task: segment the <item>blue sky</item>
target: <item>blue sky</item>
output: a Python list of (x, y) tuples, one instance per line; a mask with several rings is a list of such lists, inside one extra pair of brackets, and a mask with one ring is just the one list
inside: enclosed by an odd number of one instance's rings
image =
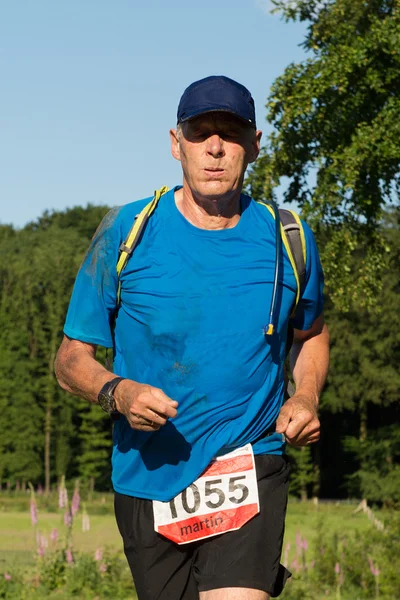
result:
[(305, 24), (286, 23), (278, 16), (269, 14), (269, 0), (203, 0), (197, 3), (186, 0), (148, 0), (144, 3), (133, 0), (19, 0), (3, 3), (0, 12), (0, 165), (0, 222), (20, 227), (41, 215), (45, 209), (61, 210), (75, 205), (98, 204), (119, 205), (151, 195), (154, 189), (164, 184), (171, 186), (181, 182), (180, 165), (170, 155), (168, 130), (175, 125), (177, 104), (183, 91), (192, 81), (213, 74), (223, 74), (238, 80), (250, 89), (256, 102), (258, 125), (265, 132), (265, 103), (271, 84), (290, 62), (303, 60), (305, 54), (299, 45), (304, 38)]

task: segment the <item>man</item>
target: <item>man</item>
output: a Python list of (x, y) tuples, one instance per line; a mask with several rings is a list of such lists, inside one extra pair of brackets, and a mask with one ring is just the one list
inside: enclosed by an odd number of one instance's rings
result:
[[(277, 292), (278, 308), (274, 333), (266, 336), (264, 328), (273, 291), (276, 240), (274, 219), (267, 208), (241, 193), (246, 168), (259, 154), (261, 131), (256, 131), (254, 102), (248, 90), (233, 80), (217, 76), (197, 81), (186, 89), (179, 103), (177, 128), (170, 131), (172, 155), (181, 162), (184, 183), (162, 196), (120, 278), (121, 292), (118, 300), (117, 257), (135, 218), (151, 198), (110, 211), (96, 233), (77, 278), (66, 321), (65, 336), (56, 359), (56, 373), (62, 388), (119, 413), (114, 428), (113, 473), (116, 517), (140, 600), (263, 600), (279, 595), (289, 573), (279, 564), (287, 499), (288, 467), (284, 454), (285, 441), (298, 446), (319, 440), (317, 405), (328, 367), (328, 336), (322, 313), (322, 273), (312, 232), (304, 225), (307, 254), (305, 283), (301, 299), (291, 319), (296, 293), (296, 281), (287, 253), (283, 252)], [(283, 406), (285, 343), (290, 319), (295, 330), (291, 364), (297, 391)], [(98, 344), (114, 349), (114, 374), (95, 361)]]

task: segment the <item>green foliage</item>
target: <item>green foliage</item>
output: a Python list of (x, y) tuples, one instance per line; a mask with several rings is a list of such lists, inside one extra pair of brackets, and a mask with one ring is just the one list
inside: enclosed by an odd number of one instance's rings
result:
[(86, 242), (91, 239), (99, 224), (109, 210), (108, 206), (96, 206), (88, 204), (86, 208), (80, 206), (76, 206), (65, 211), (46, 211), (35, 221), (30, 223), (26, 226), (26, 230), (41, 231), (56, 227), (63, 230), (68, 229), (76, 231), (79, 237)]
[[(286, 19), (298, 19), (309, 23), (304, 46), (310, 57), (300, 64), (291, 64), (274, 83), (267, 104), (267, 119), (274, 128), (262, 155), (248, 179), (249, 190), (257, 196), (273, 197), (275, 187), (283, 176), (290, 179), (284, 201), (296, 201), (318, 236), (325, 229), (329, 230), (328, 242), (321, 247), (327, 285), (331, 299), (343, 310), (362, 306), (375, 307), (382, 275), (388, 260), (388, 247), (379, 228), (385, 206), (398, 198), (400, 186), (400, 123), (397, 117), (400, 107), (400, 5), (399, 0), (324, 0), (299, 0), (291, 2), (273, 2)], [(356, 269), (352, 258), (361, 247), (362, 251)]]
[[(400, 289), (400, 279), (399, 275), (400, 251), (399, 211), (391, 211), (385, 215), (385, 240), (392, 247), (389, 266), (382, 278), (383, 287), (377, 298), (378, 313), (372, 314), (365, 308), (359, 307), (344, 314), (327, 302), (326, 317), (331, 337), (331, 363), (328, 382), (321, 401), (321, 421), (323, 425), (330, 414), (342, 414), (339, 433), (341, 446), (346, 450), (343, 459), (356, 461), (347, 480), (348, 491), (353, 496), (366, 498), (372, 502), (389, 504), (399, 502), (399, 472), (394, 466), (398, 457), (398, 426), (393, 424), (398, 422), (400, 379), (398, 366), (400, 358), (400, 317), (398, 309), (398, 300)], [(326, 436), (332, 436), (328, 430)], [(358, 259), (354, 257), (355, 266)]]
[(44, 592), (48, 594), (50, 592), (56, 589), (62, 588), (66, 582), (66, 576), (68, 565), (66, 561), (65, 551), (64, 549), (56, 551), (43, 557), (38, 557), (35, 576), (36, 581), (39, 582), (42, 587)]
[(9, 600), (19, 600), (24, 597), (24, 582), (22, 574), (20, 572), (16, 571), (11, 575), (7, 570), (4, 574), (0, 574), (0, 599)]
[(310, 446), (298, 448), (288, 446), (287, 453), (291, 461), (290, 493), (294, 495), (299, 496), (304, 500), (306, 500), (308, 496), (308, 490), (313, 482), (314, 481), (313, 464), (311, 450)]
[[(81, 260), (101, 216), (106, 212), (105, 207), (88, 207), (87, 209), (77, 208), (61, 213), (45, 213), (37, 222), (29, 224), (23, 230), (15, 230), (9, 226), (0, 226), (0, 408), (2, 416), (0, 427), (0, 481), (9, 480), (13, 485), (17, 481), (45, 481), (47, 489), (51, 480), (66, 474), (75, 475), (79, 467), (73, 449), (74, 444), (79, 446), (79, 421), (76, 408), (76, 400), (61, 390), (53, 374), (53, 365), (57, 349), (62, 339), (62, 331), (71, 291)], [(104, 456), (100, 454), (100, 464), (104, 465)]]
[(305, 560), (300, 563), (295, 561), (287, 566), (293, 571), (293, 581), (289, 582), (282, 596), (282, 600), (308, 600), (312, 598), (341, 598), (345, 600), (364, 600), (378, 597), (382, 600), (393, 600), (400, 597), (400, 582), (398, 576), (400, 568), (400, 557), (397, 549), (400, 530), (400, 522), (398, 513), (391, 513), (387, 519), (385, 532), (380, 532), (372, 528), (363, 533), (357, 532), (350, 533), (342, 528), (333, 530), (327, 529), (326, 524), (322, 519), (319, 524), (317, 536), (311, 552), (306, 552)]
[(101, 560), (97, 560), (87, 553), (72, 553), (73, 562), (69, 563), (64, 549), (60, 549), (38, 558), (35, 568), (24, 571), (12, 570), (6, 573), (9, 579), (0, 576), (0, 599), (13, 600), (29, 600), (49, 598), (78, 598), (82, 600), (92, 600), (96, 597), (124, 600), (137, 600), (131, 574), (125, 560), (113, 553), (105, 552)]
[(80, 401), (79, 406), (79, 413), (81, 421), (79, 429), (81, 449), (77, 462), (80, 476), (85, 480), (99, 480), (103, 488), (110, 479), (110, 458), (111, 436), (111, 424), (108, 415), (96, 405), (90, 405), (85, 401)]
[[(17, 598), (21, 600), (39, 598), (51, 598), (53, 591), (59, 598), (61, 594), (69, 598), (77, 598), (91, 600), (96, 597), (123, 599), (134, 598), (132, 578), (126, 561), (108, 551), (98, 548), (93, 555), (75, 551), (73, 542), (76, 524), (80, 509), (81, 501), (78, 482), (75, 483), (73, 496), (70, 500), (63, 477), (59, 488), (60, 512), (64, 514), (64, 530), (60, 537), (59, 529), (53, 529), (49, 538), (43, 534), (40, 528), (47, 527), (40, 516), (37, 520), (37, 511), (35, 510), (36, 517), (32, 523), (37, 546), (35, 550), (36, 566), (22, 573), (5, 571), (3, 582), (0, 577), (0, 598)], [(32, 505), (37, 507), (37, 499), (33, 486), (29, 484), (31, 490), (30, 509), (32, 518)], [(81, 516), (87, 519), (85, 532), (89, 531), (88, 515), (85, 507)]]
[(400, 506), (400, 430), (396, 425), (379, 428), (378, 432), (373, 432), (366, 440), (361, 441), (353, 437), (345, 440), (344, 448), (357, 457), (361, 468), (349, 477), (351, 483), (356, 483), (357, 488), (361, 490), (361, 495), (370, 502), (387, 506)]

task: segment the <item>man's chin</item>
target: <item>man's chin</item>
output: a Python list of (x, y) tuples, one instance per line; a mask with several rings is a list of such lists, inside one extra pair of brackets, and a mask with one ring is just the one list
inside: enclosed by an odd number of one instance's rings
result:
[(212, 181), (208, 181), (210, 182), (205, 182), (199, 185), (196, 190), (197, 194), (201, 196), (206, 199), (218, 199), (227, 196), (229, 197), (237, 191), (234, 187), (227, 185), (226, 182)]

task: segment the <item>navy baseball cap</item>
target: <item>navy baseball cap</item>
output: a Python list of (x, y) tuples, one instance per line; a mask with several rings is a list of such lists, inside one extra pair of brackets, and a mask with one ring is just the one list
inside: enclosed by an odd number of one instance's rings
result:
[(254, 101), (248, 89), (236, 81), (224, 76), (209, 76), (209, 77), (196, 81), (186, 88), (180, 100), (177, 113), (177, 123), (179, 124), (202, 114), (216, 111), (231, 113), (256, 128), (255, 109)]

